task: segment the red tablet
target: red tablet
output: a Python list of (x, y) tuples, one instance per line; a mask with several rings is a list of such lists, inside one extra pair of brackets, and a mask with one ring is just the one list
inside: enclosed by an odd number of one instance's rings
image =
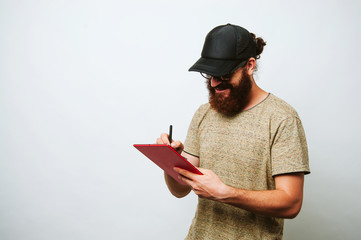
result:
[(136, 148), (161, 168), (169, 175), (173, 178), (180, 183), (184, 185), (184, 183), (178, 178), (179, 174), (174, 171), (173, 168), (178, 167), (190, 171), (190, 172), (202, 175), (202, 173), (182, 156), (176, 152), (173, 148), (168, 145), (148, 144), (134, 144), (133, 146)]

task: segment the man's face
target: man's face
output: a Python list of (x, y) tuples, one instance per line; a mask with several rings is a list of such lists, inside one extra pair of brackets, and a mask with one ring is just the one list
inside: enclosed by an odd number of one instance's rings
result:
[(207, 82), (207, 86), (209, 90), (209, 102), (214, 109), (219, 112), (223, 114), (228, 116), (232, 116), (240, 112), (244, 109), (247, 104), (249, 100), (249, 94), (252, 87), (252, 81), (250, 75), (247, 74), (246, 66), (235, 71), (229, 81), (223, 81), (216, 78), (212, 78)]

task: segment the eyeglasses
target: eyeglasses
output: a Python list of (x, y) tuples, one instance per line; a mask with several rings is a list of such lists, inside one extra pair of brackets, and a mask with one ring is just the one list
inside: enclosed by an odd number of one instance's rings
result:
[(223, 76), (214, 76), (204, 73), (201, 72), (200, 75), (201, 73), (202, 77), (206, 78), (207, 80), (211, 80), (213, 78), (218, 79), (224, 81), (229, 81), (231, 79), (232, 75), (232, 73), (227, 74)]
[(208, 80), (211, 80), (212, 78), (224, 81), (229, 81), (231, 78), (233, 73), (238, 69), (243, 67), (247, 64), (248, 60), (243, 60), (245, 61), (242, 61), (236, 66), (232, 72), (222, 76), (214, 76), (204, 73), (200, 72), (201, 75)]

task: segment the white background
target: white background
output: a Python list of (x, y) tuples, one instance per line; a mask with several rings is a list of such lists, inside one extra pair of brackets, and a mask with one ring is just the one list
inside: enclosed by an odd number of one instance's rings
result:
[(199, 58), (205, 35), (215, 26), (228, 23), (240, 25), (262, 37), (267, 41), (255, 78), (261, 87), (290, 103), (298, 112), (304, 124), (309, 147), (311, 175), (306, 176), (303, 209), (296, 219), (286, 221), (284, 239), (357, 239), (360, 234), (360, 158), (361, 140), (360, 87), (361, 21), (359, 1), (189, 1), (117, 1), (113, 0), (93, 1), (0, 0), (0, 240), (119, 239), (184, 239), (193, 218), (197, 200), (193, 193), (181, 200), (171, 196), (164, 183), (161, 170), (132, 147), (133, 143), (153, 143), (160, 133), (168, 131), (169, 123), (174, 125), (174, 139), (184, 140), (192, 115), (199, 105), (207, 101), (207, 90), (200, 74), (187, 72), (188, 68)]

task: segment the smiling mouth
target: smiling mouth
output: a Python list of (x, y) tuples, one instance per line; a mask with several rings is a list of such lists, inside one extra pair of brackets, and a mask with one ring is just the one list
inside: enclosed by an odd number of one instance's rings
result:
[(216, 91), (223, 91), (229, 89), (231, 89), (231, 85), (230, 87), (229, 84), (224, 84), (220, 83), (222, 84), (217, 85), (219, 86), (213, 87)]
[(218, 87), (213, 88), (218, 91), (222, 91), (226, 89), (227, 88), (221, 87), (220, 87), (216, 86)]

